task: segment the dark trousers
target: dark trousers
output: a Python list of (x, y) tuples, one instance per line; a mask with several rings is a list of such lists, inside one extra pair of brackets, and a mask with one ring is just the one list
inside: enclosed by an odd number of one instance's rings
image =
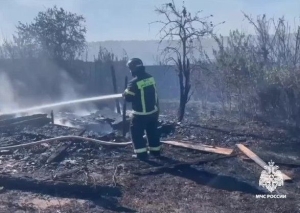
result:
[(146, 115), (134, 115), (131, 121), (131, 135), (134, 148), (134, 152), (137, 154), (142, 154), (147, 153), (147, 141), (143, 138), (145, 130), (148, 141), (150, 153), (159, 153), (161, 145), (160, 138), (158, 131), (158, 113), (152, 113), (154, 114)]

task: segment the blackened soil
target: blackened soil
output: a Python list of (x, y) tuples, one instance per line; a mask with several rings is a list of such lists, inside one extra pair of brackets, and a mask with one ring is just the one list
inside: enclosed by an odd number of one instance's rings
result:
[[(285, 184), (273, 193), (286, 194), (287, 199), (257, 199), (254, 195), (268, 193), (265, 189), (258, 186), (258, 182), (262, 168), (250, 161), (243, 160), (239, 151), (237, 156), (227, 157), (165, 145), (162, 158), (158, 159), (152, 157), (145, 163), (131, 157), (133, 147), (113, 147), (101, 146), (81, 141), (55, 142), (51, 144), (42, 144), (29, 148), (22, 148), (0, 156), (0, 202), (0, 212), (132, 212), (157, 213), (172, 212), (187, 213), (191, 212), (224, 213), (230, 212), (237, 213), (249, 212), (258, 213), (270, 212), (293, 213), (300, 212), (300, 170), (296, 164), (300, 164), (299, 157), (295, 151), (299, 143), (297, 136), (291, 136), (286, 130), (270, 127), (265, 127), (258, 123), (247, 123), (239, 124), (233, 121), (227, 123), (223, 120), (212, 118), (195, 121), (192, 117), (186, 123), (176, 127), (176, 132), (169, 137), (178, 140), (187, 140), (217, 146), (235, 148), (235, 143), (244, 143), (266, 161), (271, 160), (293, 165), (280, 166), (281, 171), (292, 177), (293, 181)], [(1, 133), (0, 143), (2, 146), (29, 142), (60, 135), (78, 135), (82, 130), (49, 125), (40, 128), (30, 129), (18, 129), (13, 131)], [(46, 163), (50, 156), (62, 146), (67, 146), (66, 151), (58, 158), (52, 162)], [(202, 127), (191, 125), (200, 123)]]

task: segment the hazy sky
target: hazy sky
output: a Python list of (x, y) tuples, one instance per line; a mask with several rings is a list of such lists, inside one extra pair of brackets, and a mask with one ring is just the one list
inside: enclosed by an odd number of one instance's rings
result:
[[(87, 41), (120, 40), (141, 40), (158, 39), (157, 33), (160, 25), (151, 25), (150, 28), (148, 23), (160, 19), (154, 11), (155, 7), (170, 1), (167, 0), (0, 0), (0, 41), (4, 37), (10, 37), (15, 30), (15, 26), (19, 21), (24, 22), (30, 22), (37, 14), (40, 11), (46, 10), (46, 8), (56, 5), (65, 9), (82, 15), (86, 18), (87, 36)], [(214, 14), (213, 22), (217, 23), (222, 21), (226, 21), (226, 23), (218, 27), (218, 32), (222, 34), (227, 35), (230, 29), (241, 28), (251, 33), (254, 31), (248, 27), (248, 23), (244, 19), (241, 11), (254, 16), (265, 14), (269, 17), (279, 17), (284, 16), (292, 25), (295, 21), (299, 24), (300, 10), (300, 0), (185, 0), (185, 5), (192, 12), (203, 10), (203, 15)], [(178, 6), (182, 3), (182, 0), (175, 0)]]

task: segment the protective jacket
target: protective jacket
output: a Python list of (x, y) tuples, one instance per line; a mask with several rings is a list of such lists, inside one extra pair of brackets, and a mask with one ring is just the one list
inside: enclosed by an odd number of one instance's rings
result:
[(129, 102), (132, 102), (132, 106), (133, 114), (138, 115), (149, 115), (158, 112), (158, 100), (155, 80), (154, 79), (151, 75), (145, 72), (142, 72), (137, 76), (130, 81), (124, 93), (125, 100)]

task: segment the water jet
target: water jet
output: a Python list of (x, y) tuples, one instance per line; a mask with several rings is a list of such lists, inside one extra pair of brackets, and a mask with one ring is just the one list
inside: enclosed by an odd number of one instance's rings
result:
[(9, 111), (4, 113), (1, 113), (0, 115), (9, 114), (15, 114), (28, 112), (38, 110), (49, 108), (52, 108), (60, 106), (72, 104), (79, 103), (95, 101), (105, 100), (121, 98), (122, 96), (122, 94), (114, 94), (110, 95), (99, 96), (87, 98), (73, 100), (61, 102), (49, 104), (44, 104), (44, 105), (27, 108), (17, 110), (13, 111)]

